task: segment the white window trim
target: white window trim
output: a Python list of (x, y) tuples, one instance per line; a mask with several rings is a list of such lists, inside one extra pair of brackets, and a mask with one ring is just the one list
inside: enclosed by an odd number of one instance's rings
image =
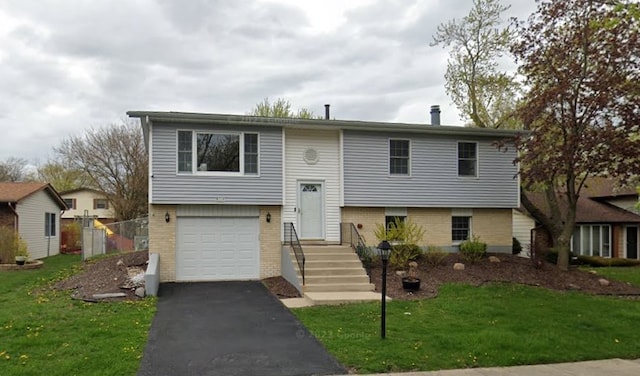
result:
[[(393, 138), (391, 137), (387, 139), (387, 162), (388, 166), (387, 171), (389, 177), (398, 178), (406, 178), (412, 176), (412, 140), (405, 138)], [(391, 147), (390, 142), (393, 141), (408, 141), (409, 146), (408, 151), (408, 174), (391, 174), (391, 157), (390, 150)]]
[[(580, 238), (581, 242), (580, 247), (580, 255), (591, 256), (593, 256), (593, 247), (591, 243), (593, 238), (593, 227), (598, 225), (601, 229), (600, 230), (602, 233), (602, 227), (609, 227), (608, 236), (608, 243), (609, 245), (608, 256), (602, 256), (603, 244), (604, 244), (602, 236), (600, 236), (600, 240), (599, 249), (600, 257), (608, 258), (612, 258), (613, 251), (612, 236), (613, 238), (612, 229), (612, 225), (605, 223), (592, 223), (590, 224), (577, 224), (576, 227), (580, 229)], [(585, 246), (584, 241), (585, 231), (588, 227), (588, 235), (589, 247), (590, 251), (588, 255), (585, 254), (584, 251)], [(574, 253), (574, 238), (572, 234), (570, 244), (570, 250)], [(625, 257), (626, 255), (626, 248), (625, 250)]]
[[(457, 210), (455, 209), (452, 210), (451, 221), (451, 233), (453, 230), (453, 217), (468, 217), (469, 219), (469, 231), (468, 238), (466, 239), (471, 239), (473, 236), (473, 217), (470, 211), (469, 214), (459, 214), (462, 212), (456, 212), (456, 214), (454, 214), (454, 210)], [(452, 244), (453, 246), (457, 246), (464, 242), (466, 240), (455, 240), (451, 239)]]
[[(244, 132), (217, 130), (177, 129), (175, 137), (176, 143), (175, 151), (176, 171), (176, 175), (187, 176), (219, 176), (242, 177), (259, 177), (261, 168), (260, 157), (261, 153), (260, 142), (260, 132)], [(234, 135), (238, 135), (240, 139), (239, 142), (239, 160), (240, 172), (213, 171), (199, 171), (196, 164), (197, 160), (197, 134), (211, 134)], [(179, 171), (179, 157), (178, 142), (179, 132), (191, 132), (192, 140), (191, 139), (192, 172)], [(245, 134), (255, 134), (257, 137), (257, 173), (245, 173), (245, 151)]]
[[(479, 148), (479, 142), (475, 141), (461, 140), (456, 140), (456, 165), (457, 177), (461, 179), (480, 179), (480, 170), (479, 165), (480, 167)], [(476, 173), (474, 176), (468, 175), (460, 175), (459, 165), (460, 159), (459, 155), (459, 151), (460, 143), (472, 143), (476, 145), (475, 149), (476, 155), (476, 164), (475, 169)]]

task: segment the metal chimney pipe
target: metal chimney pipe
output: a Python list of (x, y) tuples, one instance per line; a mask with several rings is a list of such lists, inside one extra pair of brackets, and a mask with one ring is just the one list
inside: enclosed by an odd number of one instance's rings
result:
[(431, 118), (431, 125), (440, 125), (440, 115), (441, 111), (439, 105), (432, 105), (431, 108), (430, 112)]
[(324, 105), (325, 107), (325, 119), (329, 120), (330, 118), (330, 104), (326, 104)]

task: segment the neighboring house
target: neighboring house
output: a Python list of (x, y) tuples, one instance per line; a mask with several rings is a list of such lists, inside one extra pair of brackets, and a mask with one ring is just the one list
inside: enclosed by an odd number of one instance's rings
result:
[(67, 209), (64, 201), (51, 185), (44, 183), (28, 183), (0, 182), (0, 225), (11, 227), (16, 230), (27, 245), (30, 258), (36, 259), (58, 254), (60, 247), (60, 215)]
[(98, 219), (100, 222), (107, 223), (113, 222), (114, 218), (113, 212), (106, 194), (97, 190), (86, 188), (80, 188), (62, 192), (60, 194), (69, 209), (62, 215), (63, 222), (71, 221), (78, 218), (82, 218), (86, 216), (93, 219)]
[[(640, 214), (637, 209), (638, 199), (638, 193), (634, 186), (624, 187), (618, 187), (615, 181), (602, 178), (591, 178), (586, 183), (577, 202), (576, 221), (576, 226), (571, 243), (571, 250), (577, 255), (601, 256), (607, 258), (623, 258), (640, 259)], [(538, 225), (535, 237), (536, 251), (542, 250), (553, 245), (547, 232)], [(528, 196), (537, 207), (544, 208), (544, 203), (542, 195), (528, 194)]]
[(254, 279), (280, 275), (284, 223), (292, 223), (302, 241), (338, 245), (341, 241), (341, 223), (354, 223), (370, 247), (379, 243), (374, 235), (375, 226), (399, 216), (425, 228), (424, 244), (455, 250), (460, 242), (474, 234), (487, 243), (489, 252), (512, 252), (512, 209), (519, 207), (519, 189), (514, 147), (499, 151), (495, 141), (513, 138), (515, 131), (432, 125), (354, 121), (269, 118), (235, 115), (133, 111), (127, 115), (140, 119), (149, 155), (149, 250), (160, 254), (160, 280), (165, 281)]

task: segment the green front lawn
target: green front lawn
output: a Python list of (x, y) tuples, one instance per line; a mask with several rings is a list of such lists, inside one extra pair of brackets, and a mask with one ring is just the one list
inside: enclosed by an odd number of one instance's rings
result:
[(634, 266), (632, 267), (609, 267), (587, 268), (584, 269), (588, 270), (593, 270), (598, 274), (608, 279), (617, 280), (628, 282), (636, 286), (640, 286), (640, 266)]
[(441, 286), (438, 298), (415, 301), (394, 301), (387, 304), (387, 339), (380, 340), (380, 303), (375, 303), (295, 309), (295, 313), (326, 347), (346, 366), (353, 367), (361, 373), (499, 366), (577, 361), (590, 359), (619, 358), (640, 358), (640, 333), (636, 329), (640, 319), (640, 301), (613, 297), (596, 297), (574, 292), (569, 293), (553, 292), (545, 289), (507, 284), (494, 284), (477, 287), (455, 284)]
[(70, 299), (70, 293), (66, 291), (52, 291), (45, 288), (51, 281), (60, 279), (77, 271), (81, 257), (74, 255), (59, 255), (45, 259), (44, 269), (29, 271), (4, 271), (0, 272), (0, 355), (0, 374), (5, 375), (135, 375), (138, 369), (150, 325), (156, 309), (155, 299), (148, 298), (138, 302), (100, 303), (87, 303)]

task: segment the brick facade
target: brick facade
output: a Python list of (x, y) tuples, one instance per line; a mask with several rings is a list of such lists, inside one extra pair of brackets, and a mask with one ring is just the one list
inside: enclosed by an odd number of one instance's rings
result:
[[(160, 282), (175, 281), (176, 273), (176, 258), (175, 254), (176, 244), (176, 229), (177, 221), (175, 205), (149, 205), (149, 252), (155, 253), (159, 253)], [(168, 211), (170, 218), (169, 224), (165, 220), (165, 215)]]
[[(472, 209), (472, 233), (488, 244), (490, 252), (492, 247), (496, 251), (504, 251), (510, 249), (512, 245), (512, 209)], [(433, 245), (443, 247), (452, 247), (451, 232), (451, 224), (452, 210), (448, 208), (407, 208), (407, 216), (410, 221), (423, 227), (424, 231), (423, 245)], [(385, 209), (369, 207), (343, 207), (342, 212), (342, 221), (346, 223), (353, 223), (364, 238), (368, 246), (376, 246), (379, 240), (375, 236), (376, 224), (382, 224), (385, 220)]]
[[(281, 220), (281, 207), (277, 206), (264, 206), (260, 208), (260, 221), (259, 225), (260, 229), (259, 241), (260, 245), (260, 278), (267, 278), (281, 275), (281, 251), (282, 247), (281, 238), (282, 225)], [(268, 212), (271, 216), (271, 221), (267, 223), (266, 219)]]
[[(149, 205), (149, 251), (160, 255), (160, 282), (176, 281), (176, 241), (177, 221), (175, 205)], [(260, 230), (259, 238), (260, 248), (260, 278), (272, 277), (281, 275), (281, 208), (277, 206), (265, 206), (260, 208), (259, 226)], [(168, 211), (170, 218), (170, 223), (165, 222), (165, 215)], [(271, 213), (271, 221), (267, 224), (266, 219), (267, 213)]]

